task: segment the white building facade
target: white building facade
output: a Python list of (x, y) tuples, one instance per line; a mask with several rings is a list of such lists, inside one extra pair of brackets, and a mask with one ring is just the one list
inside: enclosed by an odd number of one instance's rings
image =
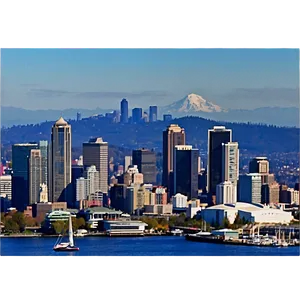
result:
[(100, 190), (99, 177), (99, 172), (96, 170), (96, 166), (95, 165), (91, 165), (93, 166), (88, 167), (85, 174), (85, 179), (88, 179), (88, 190), (87, 192), (89, 197), (90, 194), (94, 194), (95, 192)]
[(216, 204), (229, 204), (236, 203), (237, 199), (237, 186), (231, 182), (230, 181), (226, 181), (216, 186)]
[(225, 217), (228, 218), (229, 222), (233, 225), (235, 219), (238, 214), (240, 218), (250, 222), (258, 223), (262, 223), (289, 224), (293, 219), (291, 212), (287, 212), (280, 209), (272, 208), (259, 204), (254, 205), (249, 203), (238, 202), (235, 204), (223, 204), (212, 206), (208, 208), (201, 211), (201, 216), (203, 220), (211, 224), (217, 224), (221, 225)]
[(89, 192), (89, 180), (83, 177), (79, 177), (81, 178), (76, 179), (76, 201), (85, 200), (89, 199), (88, 198)]
[(0, 193), (1, 197), (8, 198), (6, 199), (11, 200), (12, 196), (12, 176), (10, 175), (4, 175), (0, 176)]
[(173, 209), (174, 208), (186, 208), (187, 206), (188, 197), (182, 194), (178, 193), (176, 195), (172, 196)]

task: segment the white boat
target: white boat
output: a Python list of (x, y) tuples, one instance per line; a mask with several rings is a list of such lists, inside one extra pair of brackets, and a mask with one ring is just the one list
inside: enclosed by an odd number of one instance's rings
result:
[(183, 230), (177, 229), (173, 230), (170, 232), (174, 235), (182, 235), (183, 234)]
[(206, 236), (213, 235), (209, 232), (201, 231), (195, 234), (197, 236)]
[(74, 234), (75, 237), (82, 237), (86, 236), (88, 232), (86, 231), (88, 230), (82, 229), (78, 229)]
[(63, 235), (60, 235), (53, 248), (54, 251), (79, 251), (79, 248), (74, 245), (73, 233), (72, 224), (71, 215), (70, 213), (69, 220), (69, 242), (65, 243), (62, 243), (61, 241), (63, 237)]

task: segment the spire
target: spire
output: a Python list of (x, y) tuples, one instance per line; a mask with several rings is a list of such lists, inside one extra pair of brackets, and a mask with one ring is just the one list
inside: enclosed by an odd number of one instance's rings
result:
[(56, 122), (55, 125), (60, 125), (58, 126), (67, 125), (69, 124), (62, 118), (64, 117), (60, 117)]

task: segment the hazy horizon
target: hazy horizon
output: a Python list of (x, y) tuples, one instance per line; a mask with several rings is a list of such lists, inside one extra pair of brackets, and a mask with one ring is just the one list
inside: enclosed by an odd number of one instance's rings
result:
[(130, 108), (137, 107), (145, 108), (151, 105), (164, 106), (184, 98), (187, 94), (196, 93), (205, 99), (226, 109), (253, 109), (263, 107), (299, 107), (299, 49), (1, 49), (1, 56), (2, 106), (9, 106), (33, 110), (48, 109), (58, 110), (73, 109), (119, 109), (119, 104), (122, 98), (127, 98)]

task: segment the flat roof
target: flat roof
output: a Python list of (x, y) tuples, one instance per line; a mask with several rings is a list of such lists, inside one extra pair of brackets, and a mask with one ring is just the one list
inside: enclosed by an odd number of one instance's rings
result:
[(84, 212), (90, 212), (94, 213), (92, 212), (105, 213), (111, 213), (122, 214), (123, 212), (119, 210), (116, 210), (105, 207), (90, 207), (92, 208), (88, 208), (84, 209)]
[(135, 224), (137, 223), (141, 225), (147, 225), (147, 224), (141, 221), (137, 220), (103, 220), (103, 222), (114, 224), (124, 225), (129, 224)]

